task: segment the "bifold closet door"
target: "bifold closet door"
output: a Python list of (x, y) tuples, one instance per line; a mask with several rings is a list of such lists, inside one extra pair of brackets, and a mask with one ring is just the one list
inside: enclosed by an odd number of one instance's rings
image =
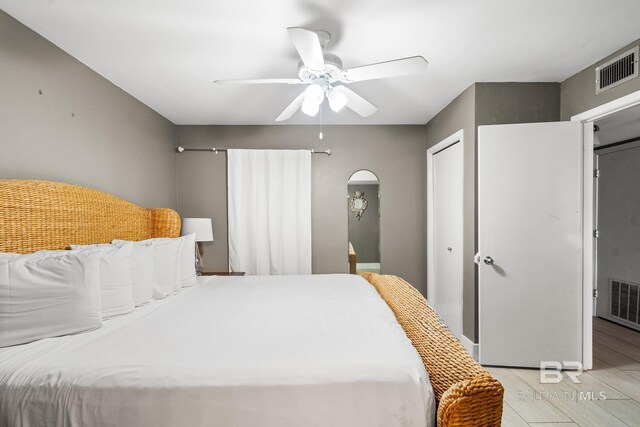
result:
[(462, 143), (458, 142), (433, 155), (433, 217), (434, 284), (435, 282), (433, 301), (434, 307), (445, 323), (456, 337), (462, 339), (462, 326), (463, 260), (462, 256), (463, 242), (463, 158)]

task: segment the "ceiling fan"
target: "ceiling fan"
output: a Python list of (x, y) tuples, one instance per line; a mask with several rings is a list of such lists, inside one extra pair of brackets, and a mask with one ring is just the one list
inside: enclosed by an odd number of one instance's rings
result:
[(425, 71), (428, 63), (422, 56), (416, 56), (367, 65), (346, 70), (342, 68), (342, 60), (336, 55), (323, 51), (330, 39), (330, 34), (325, 31), (312, 31), (302, 28), (292, 27), (287, 29), (291, 40), (302, 60), (298, 72), (298, 78), (252, 79), (216, 80), (214, 84), (277, 84), (308, 85), (306, 89), (293, 100), (275, 120), (282, 121), (289, 119), (299, 108), (308, 116), (315, 116), (326, 96), (330, 107), (333, 111), (338, 112), (346, 106), (363, 117), (368, 117), (377, 111), (377, 107), (344, 85), (355, 82), (421, 73)]

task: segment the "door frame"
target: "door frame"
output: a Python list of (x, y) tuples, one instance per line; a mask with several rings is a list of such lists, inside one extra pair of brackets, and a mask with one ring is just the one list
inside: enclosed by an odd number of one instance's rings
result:
[[(432, 305), (436, 305), (435, 270), (434, 272), (435, 260), (434, 217), (434, 155), (457, 143), (461, 144), (460, 160), (463, 172), (461, 194), (461, 202), (464, 207), (464, 153), (465, 149), (464, 142), (464, 130), (461, 129), (428, 149), (427, 150), (427, 175), (426, 179), (427, 195), (427, 228), (426, 232), (427, 250), (427, 297)], [(464, 217), (461, 224), (462, 247), (459, 252), (460, 264), (464, 271)], [(461, 320), (460, 324), (463, 325), (463, 297), (464, 287), (461, 283), (462, 288), (460, 294)], [(461, 342), (466, 337), (461, 329)], [(473, 351), (471, 348), (466, 350)]]
[(584, 369), (592, 369), (593, 365), (592, 319), (593, 311), (594, 265), (593, 256), (594, 252), (593, 231), (594, 220), (593, 213), (594, 192), (593, 183), (594, 149), (593, 142), (593, 123), (597, 120), (623, 110), (640, 104), (640, 90), (573, 116), (569, 120), (583, 123), (583, 239), (583, 363)]

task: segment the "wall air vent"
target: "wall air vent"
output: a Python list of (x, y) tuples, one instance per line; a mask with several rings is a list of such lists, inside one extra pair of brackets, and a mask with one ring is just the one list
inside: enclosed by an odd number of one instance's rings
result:
[(638, 61), (639, 47), (637, 46), (630, 50), (595, 68), (596, 76), (596, 94), (600, 93), (621, 84), (638, 76)]
[(611, 280), (610, 309), (610, 319), (626, 326), (640, 330), (640, 284), (637, 284), (613, 279)]

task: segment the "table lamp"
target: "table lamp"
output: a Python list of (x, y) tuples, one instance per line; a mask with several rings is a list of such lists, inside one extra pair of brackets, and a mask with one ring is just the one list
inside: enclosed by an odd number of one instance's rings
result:
[(196, 249), (195, 247), (196, 257), (196, 271), (197, 275), (201, 275), (202, 271), (202, 253), (201, 242), (210, 242), (214, 241), (213, 233), (212, 220), (211, 218), (183, 218), (182, 223), (181, 236), (183, 236), (195, 233)]

